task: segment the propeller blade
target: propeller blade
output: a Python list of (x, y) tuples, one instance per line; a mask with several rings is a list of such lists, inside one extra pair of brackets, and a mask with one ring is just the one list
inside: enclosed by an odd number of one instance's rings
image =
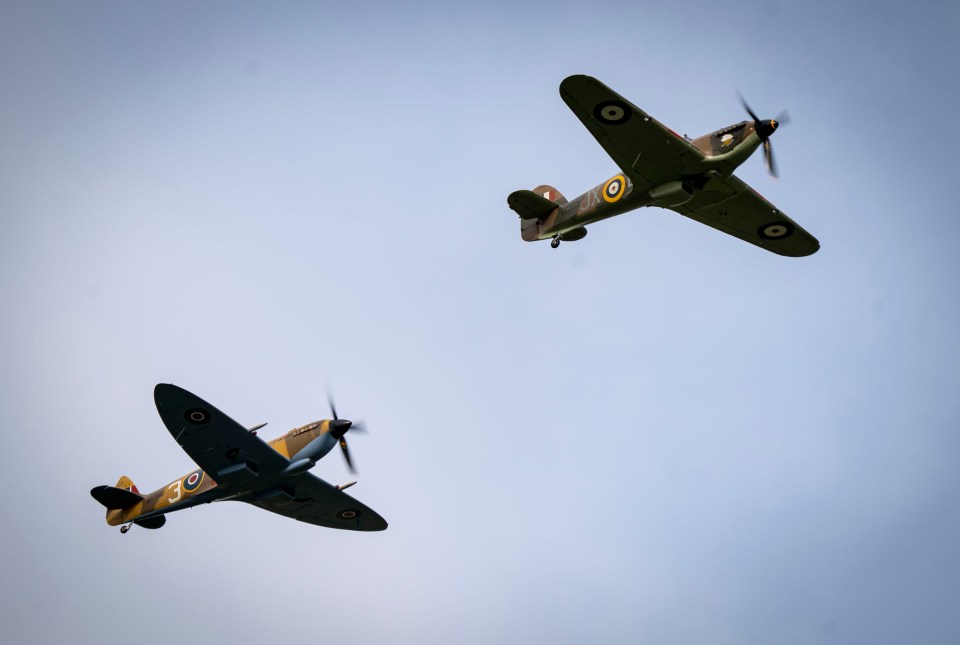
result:
[(347, 445), (345, 438), (341, 437), (339, 441), (340, 446), (348, 467), (351, 473), (357, 473), (353, 465)]
[(328, 404), (331, 410), (334, 421), (338, 419), (338, 418), (333, 397), (328, 390), (326, 393)]
[(345, 434), (349, 431), (364, 433), (367, 431), (365, 425), (362, 421), (354, 422), (348, 419), (340, 419), (337, 413), (333, 396), (326, 389), (326, 394), (328, 402), (333, 418), (329, 423), (329, 434), (338, 440), (344, 458), (351, 473), (355, 473), (356, 471), (353, 465), (351, 456), (345, 438)]
[(763, 143), (765, 161), (770, 175), (776, 178), (779, 177), (778, 171), (770, 140), (769, 139), (779, 126), (789, 124), (791, 119), (787, 110), (783, 110), (777, 118), (765, 121), (761, 121), (746, 101), (743, 95), (738, 92), (741, 103), (743, 107), (754, 121), (755, 131)]
[(754, 112), (750, 107), (743, 96), (743, 95), (738, 92), (739, 97), (742, 105), (747, 112), (756, 124), (760, 121), (760, 120)]
[(772, 149), (772, 145), (769, 139), (764, 140), (764, 153), (766, 162), (770, 175), (776, 178), (779, 177)]

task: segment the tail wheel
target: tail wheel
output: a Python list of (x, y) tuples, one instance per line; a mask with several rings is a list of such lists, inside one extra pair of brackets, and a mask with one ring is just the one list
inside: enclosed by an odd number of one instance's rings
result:
[(559, 236), (552, 238), (550, 246), (555, 249), (560, 245), (561, 240)]

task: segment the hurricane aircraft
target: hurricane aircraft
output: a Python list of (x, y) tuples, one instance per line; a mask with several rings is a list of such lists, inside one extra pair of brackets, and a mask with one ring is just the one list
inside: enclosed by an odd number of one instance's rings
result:
[(363, 431), (364, 426), (338, 417), (332, 399), (330, 403), (333, 419), (317, 421), (294, 429), (268, 443), (257, 437), (257, 432), (265, 423), (248, 429), (197, 396), (175, 385), (159, 384), (154, 389), (155, 402), (161, 419), (173, 437), (199, 468), (148, 494), (141, 494), (130, 478), (124, 475), (114, 486), (96, 486), (90, 494), (107, 509), (106, 520), (109, 526), (121, 525), (121, 532), (126, 534), (133, 524), (150, 529), (158, 529), (165, 524), (168, 513), (208, 503), (229, 500), (246, 502), (272, 512), (323, 527), (362, 531), (379, 531), (387, 528), (387, 522), (374, 511), (342, 491), (357, 482), (333, 486), (308, 471), (338, 444), (351, 472), (353, 468), (345, 437), (347, 431)]
[(578, 241), (587, 235), (587, 225), (648, 205), (666, 208), (772, 252), (795, 257), (811, 255), (820, 248), (817, 239), (732, 173), (761, 146), (770, 175), (777, 174), (770, 138), (786, 118), (760, 120), (743, 98), (741, 102), (751, 118), (694, 139), (677, 134), (595, 78), (574, 74), (560, 84), (561, 97), (622, 171), (584, 194), (568, 202), (559, 191), (548, 185), (511, 193), (507, 203), (521, 218), (521, 238), (526, 241), (547, 240), (556, 249), (562, 241)]

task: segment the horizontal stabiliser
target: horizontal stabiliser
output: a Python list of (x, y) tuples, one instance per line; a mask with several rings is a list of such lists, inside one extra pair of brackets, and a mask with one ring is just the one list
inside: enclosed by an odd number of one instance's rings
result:
[(93, 488), (90, 492), (93, 498), (108, 509), (113, 510), (124, 509), (143, 501), (143, 496), (128, 490), (105, 485)]
[(534, 219), (543, 220), (558, 207), (558, 204), (553, 202), (538, 194), (529, 190), (521, 190), (511, 193), (508, 197), (508, 205), (513, 210), (523, 219)]

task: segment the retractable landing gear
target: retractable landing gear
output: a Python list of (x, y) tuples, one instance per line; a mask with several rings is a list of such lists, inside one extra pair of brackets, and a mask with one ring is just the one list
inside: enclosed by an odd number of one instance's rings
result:
[(132, 527), (132, 523), (131, 523), (121, 526), (120, 531), (122, 534), (126, 534), (130, 529)]
[(561, 239), (559, 235), (557, 235), (552, 239), (550, 244), (552, 248), (556, 249), (560, 245)]

